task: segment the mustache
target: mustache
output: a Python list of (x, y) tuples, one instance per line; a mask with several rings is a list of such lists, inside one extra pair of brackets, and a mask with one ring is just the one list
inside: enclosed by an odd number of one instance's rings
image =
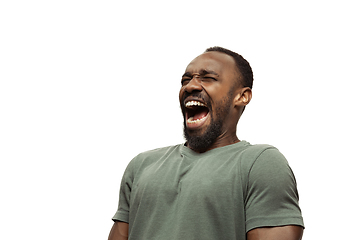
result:
[(191, 96), (192, 97), (200, 99), (206, 104), (209, 109), (211, 109), (212, 105), (211, 107), (211, 102), (209, 101), (207, 97), (206, 97), (202, 94), (200, 92), (192, 93), (185, 92), (184, 95), (181, 100), (181, 105), (183, 109), (185, 106), (185, 99)]

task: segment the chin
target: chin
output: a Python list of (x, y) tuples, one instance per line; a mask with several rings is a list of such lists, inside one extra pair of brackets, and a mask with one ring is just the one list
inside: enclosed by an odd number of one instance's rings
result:
[(210, 149), (217, 139), (221, 134), (222, 130), (222, 124), (221, 122), (217, 122), (211, 121), (211, 123), (199, 129), (192, 129), (187, 127), (186, 122), (184, 122), (184, 136), (187, 142), (187, 146), (196, 151), (202, 152), (207, 150)]

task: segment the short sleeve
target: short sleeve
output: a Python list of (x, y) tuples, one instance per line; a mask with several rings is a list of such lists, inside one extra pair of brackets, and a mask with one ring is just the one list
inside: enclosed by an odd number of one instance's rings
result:
[(130, 201), (130, 197), (133, 180), (132, 162), (130, 162), (125, 171), (122, 178), (120, 188), (119, 199), (117, 212), (115, 214), (112, 219), (114, 221), (120, 221), (129, 223), (129, 215)]
[(299, 205), (299, 199), (295, 177), (286, 159), (276, 148), (268, 148), (261, 153), (254, 162), (249, 171), (247, 188), (247, 192), (245, 200), (246, 228), (247, 232), (255, 228), (262, 227), (270, 227), (290, 225), (295, 225), (304, 226), (300, 208)]

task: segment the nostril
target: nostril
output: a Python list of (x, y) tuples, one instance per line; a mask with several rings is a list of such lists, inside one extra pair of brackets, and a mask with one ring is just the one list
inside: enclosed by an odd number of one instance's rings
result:
[(196, 91), (200, 91), (202, 90), (202, 86), (198, 79), (194, 78), (185, 86), (185, 91), (189, 93)]
[(199, 92), (201, 91), (201, 87), (200, 89), (196, 88), (188, 88), (184, 90), (188, 93)]

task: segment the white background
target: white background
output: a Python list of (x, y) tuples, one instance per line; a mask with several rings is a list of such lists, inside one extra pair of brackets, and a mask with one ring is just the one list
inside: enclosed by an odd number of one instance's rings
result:
[(0, 201), (1, 239), (106, 239), (112, 224), (111, 218), (117, 209), (119, 184), (126, 165), (137, 153), (155, 148), (182, 143), (182, 118), (178, 102), (181, 75), (190, 61), (210, 46), (222, 46), (242, 54), (250, 63), (254, 72), (253, 99), (239, 123), (238, 138), (254, 143), (274, 144), (286, 156), (296, 175), (306, 229), (303, 239), (358, 239), (359, 199), (358, 149), (359, 141), (359, 63), (359, 28), (360, 18), (356, 1), (240, 1), (176, 1), (82, 1), (78, 0), (48, 1), (28, 1), (4, 0), (0, 4), (0, 172), (1, 196)]

